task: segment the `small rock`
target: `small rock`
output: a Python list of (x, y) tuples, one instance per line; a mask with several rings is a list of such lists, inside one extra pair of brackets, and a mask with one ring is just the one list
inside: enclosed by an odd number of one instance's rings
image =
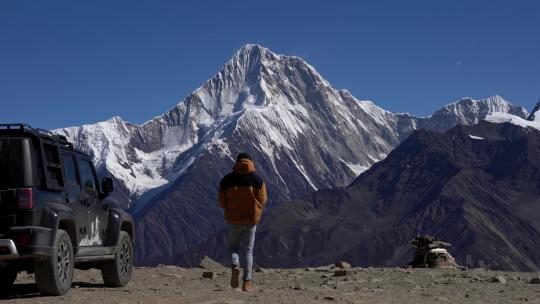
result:
[(343, 261), (340, 261), (335, 263), (335, 267), (346, 269), (347, 269), (351, 268), (351, 264), (347, 262)]
[(254, 271), (258, 273), (262, 273), (264, 274), (269, 272), (265, 269), (260, 267), (256, 267)]
[(332, 277), (330, 275), (325, 273), (325, 274), (322, 275), (321, 278), (327, 278), (325, 279)]
[(540, 284), (540, 276), (532, 278), (529, 282), (531, 284)]
[(334, 276), (346, 276), (347, 274), (347, 270), (343, 269), (342, 270), (338, 270), (334, 271)]
[(505, 277), (501, 275), (496, 276), (492, 277), (489, 281), (494, 283), (498, 283), (505, 284), (507, 283), (507, 281)]
[(204, 278), (213, 279), (215, 277), (215, 273), (211, 271), (205, 271), (204, 273), (203, 271), (202, 277)]
[(335, 297), (331, 296), (325, 296), (324, 299), (330, 301), (334, 301), (335, 299)]
[(302, 290), (304, 289), (303, 285), (299, 284), (293, 284), (295, 285), (291, 285), (290, 288), (290, 289), (295, 290)]

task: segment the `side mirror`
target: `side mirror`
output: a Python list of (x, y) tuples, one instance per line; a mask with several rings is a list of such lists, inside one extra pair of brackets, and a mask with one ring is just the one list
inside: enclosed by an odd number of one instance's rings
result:
[(112, 193), (114, 190), (114, 184), (113, 179), (109, 177), (106, 177), (102, 179), (102, 191), (107, 194)]

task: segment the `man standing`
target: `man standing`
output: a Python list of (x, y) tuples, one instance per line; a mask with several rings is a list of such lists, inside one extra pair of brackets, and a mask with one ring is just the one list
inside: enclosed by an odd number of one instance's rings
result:
[(266, 186), (261, 178), (255, 174), (255, 167), (250, 155), (246, 153), (240, 153), (238, 157), (232, 173), (227, 174), (220, 182), (219, 193), (219, 204), (225, 210), (224, 215), (225, 219), (229, 224), (228, 239), (229, 247), (232, 252), (232, 263), (231, 288), (238, 288), (239, 284), (240, 266), (239, 253), (241, 245), (243, 250), (243, 282), (242, 291), (251, 292), (253, 288), (251, 280), (253, 259), (253, 250), (255, 239), (256, 226), (260, 220), (264, 206), (267, 200)]

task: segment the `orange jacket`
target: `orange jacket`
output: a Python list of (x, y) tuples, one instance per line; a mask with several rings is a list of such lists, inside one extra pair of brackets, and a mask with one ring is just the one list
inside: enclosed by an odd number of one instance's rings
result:
[(233, 172), (227, 175), (221, 180), (219, 190), (219, 204), (225, 211), (225, 220), (231, 224), (243, 224), (254, 225), (259, 223), (263, 210), (264, 206), (267, 201), (266, 187), (263, 181), (259, 176), (255, 174), (255, 167), (252, 161), (243, 157), (237, 162), (233, 168)]

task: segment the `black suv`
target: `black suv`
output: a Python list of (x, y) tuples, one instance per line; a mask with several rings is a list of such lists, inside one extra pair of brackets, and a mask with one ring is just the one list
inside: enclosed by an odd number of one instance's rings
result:
[(18, 271), (34, 272), (38, 289), (43, 293), (51, 295), (63, 295), (71, 288), (74, 267), (81, 269), (100, 268), (104, 282), (109, 286), (124, 286), (129, 282), (132, 273), (133, 255), (133, 221), (131, 216), (120, 208), (109, 195), (113, 190), (113, 179), (104, 177), (99, 184), (91, 158), (87, 154), (74, 150), (72, 145), (66, 138), (41, 129), (34, 129), (24, 124), (0, 124), (0, 289), (4, 290), (15, 282)]

